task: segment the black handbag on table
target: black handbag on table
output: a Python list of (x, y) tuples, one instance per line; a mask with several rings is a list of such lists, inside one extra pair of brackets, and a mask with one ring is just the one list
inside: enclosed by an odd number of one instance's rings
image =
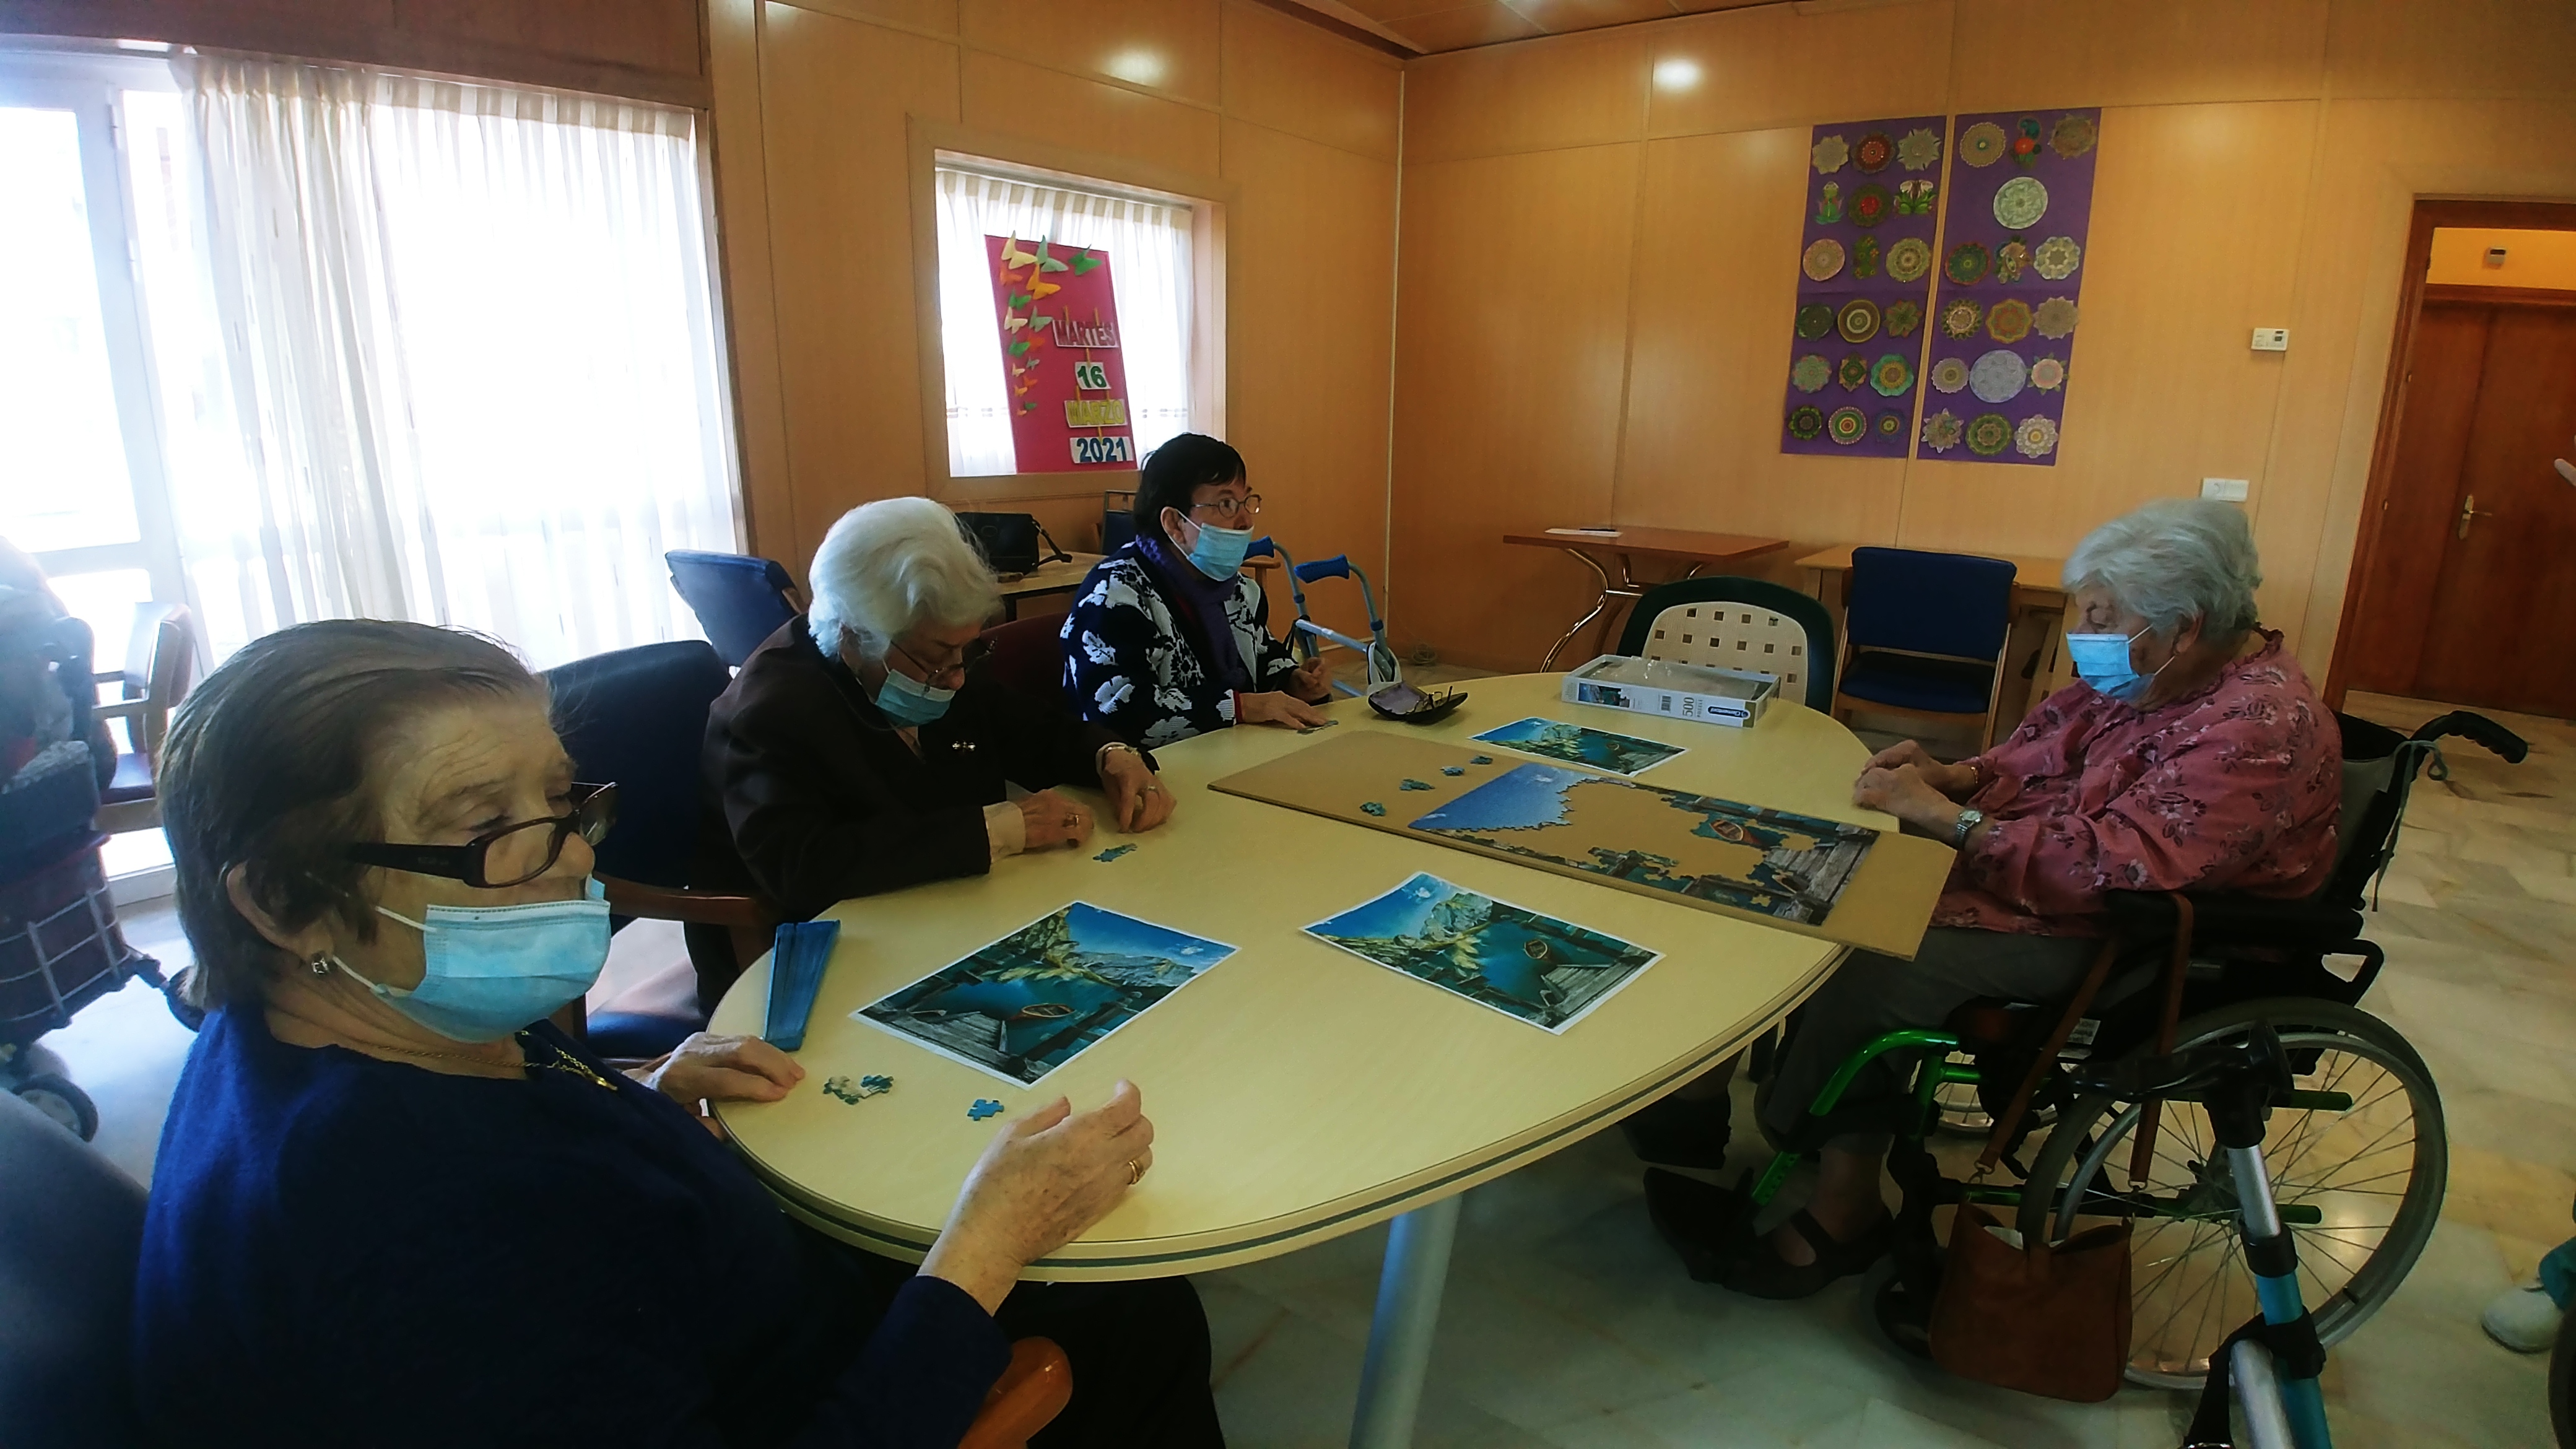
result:
[[(960, 512), (955, 516), (995, 571), (1006, 576), (1024, 575), (1038, 567), (1041, 562), (1070, 561), (1071, 555), (1062, 550), (1033, 515), (1025, 513)], [(1038, 543), (1044, 539), (1046, 552), (1042, 554)]]

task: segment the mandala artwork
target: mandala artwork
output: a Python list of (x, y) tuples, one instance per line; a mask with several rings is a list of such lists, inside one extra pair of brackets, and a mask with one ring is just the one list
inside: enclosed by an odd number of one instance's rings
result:
[(1914, 376), (1911, 362), (1901, 354), (1887, 352), (1871, 368), (1870, 385), (1880, 396), (1892, 398), (1900, 396), (1910, 388)]
[(2047, 456), (2056, 446), (2058, 435), (2056, 423), (2044, 414), (2034, 414), (2023, 421), (2014, 432), (2014, 446), (2023, 456), (2035, 459)]
[(1850, 156), (1850, 147), (1841, 135), (1829, 135), (1814, 143), (1811, 153), (1813, 167), (1819, 175), (1831, 175), (1843, 168)]
[(2029, 247), (2019, 238), (2014, 238), (1998, 248), (1995, 254), (1995, 279), (2000, 283), (2011, 284), (2020, 280), (2032, 257)]
[(1929, 415), (1924, 420), (1921, 432), (1921, 442), (1935, 453), (1945, 453), (1960, 443), (1963, 435), (1963, 424), (1956, 414), (1945, 408)]
[(1987, 251), (1980, 243), (1966, 242), (1952, 249), (1943, 271), (1950, 281), (1962, 286), (1974, 285), (1985, 277), (1990, 267), (1990, 259)]
[(2056, 123), (2051, 136), (2051, 148), (2062, 158), (2072, 160), (2080, 157), (2092, 148), (2096, 142), (2098, 133), (2096, 124), (2091, 117), (2080, 115), (2067, 115)]
[(1802, 259), (1802, 270), (1813, 281), (1821, 282), (1829, 280), (1841, 272), (1846, 262), (1846, 251), (1838, 240), (1827, 237), (1818, 239), (1807, 248)]
[(1936, 361), (1926, 376), (1934, 389), (1945, 394), (1956, 394), (1968, 387), (1970, 374), (1969, 365), (1963, 358), (1945, 357)]
[(2078, 307), (2073, 300), (2061, 297), (2052, 297), (2043, 301), (2034, 313), (2033, 327), (2040, 335), (2052, 339), (2061, 339), (2071, 334), (2078, 326)]
[(2060, 235), (2045, 240), (2034, 250), (2032, 264), (2038, 275), (2047, 280), (2062, 280), (2073, 274), (2081, 262), (2082, 248), (2072, 237)]
[(1881, 313), (1877, 304), (1866, 298), (1855, 298), (1840, 307), (1836, 320), (1837, 330), (1843, 340), (1856, 344), (1865, 342), (1877, 334), (1881, 323)]
[(1883, 324), (1886, 334), (1893, 338), (1911, 337), (1921, 326), (1923, 315), (1921, 305), (1909, 298), (1892, 302), (1886, 307), (1883, 316)]
[(1938, 189), (1937, 181), (1929, 179), (1914, 179), (1900, 182), (1897, 188), (1896, 211), (1901, 215), (1931, 216)]
[(1845, 357), (1838, 366), (1837, 379), (1845, 390), (1856, 391), (1867, 383), (1870, 368), (1867, 359), (1856, 353)]
[(1905, 415), (1896, 409), (1883, 409), (1874, 417), (1872, 425), (1875, 434), (1881, 441), (1895, 441), (1901, 439), (1905, 430)]
[(2066, 364), (2060, 359), (2052, 356), (2044, 356), (2030, 363), (2028, 378), (2030, 386), (2042, 391), (2053, 391), (2065, 384), (2067, 376)]
[(1996, 342), (2008, 344), (2019, 342), (2029, 333), (2032, 323), (2032, 314), (2028, 303), (2018, 298), (2008, 298), (1994, 304), (1988, 311), (1986, 322), (1987, 333)]
[(2000, 414), (1988, 412), (1980, 415), (1966, 425), (1964, 439), (1972, 453), (1989, 457), (1999, 455), (2011, 444), (2013, 429), (2009, 421)]
[(1977, 335), (1982, 321), (1983, 310), (1978, 302), (1966, 298), (1955, 298), (1942, 305), (1940, 317), (1942, 332), (1951, 338), (1963, 340)]
[(1994, 196), (1991, 209), (1996, 222), (2009, 231), (2019, 232), (2033, 226), (2045, 215), (2049, 202), (2049, 193), (2044, 183), (2034, 176), (2016, 176), (2003, 183)]
[(1883, 170), (1894, 156), (1894, 148), (1888, 137), (1882, 133), (1869, 133), (1853, 148), (1852, 161), (1864, 173), (1875, 173)]
[(1874, 228), (1887, 218), (1891, 210), (1891, 202), (1887, 189), (1875, 183), (1868, 183), (1860, 186), (1853, 194), (1850, 207), (1850, 220), (1854, 225), (1864, 228)]
[(1970, 390), (1983, 402), (1999, 404), (2019, 395), (2027, 384), (2027, 366), (2017, 354), (2007, 349), (1997, 348), (1984, 354), (1970, 367)]
[(1828, 303), (1812, 303), (1801, 306), (1796, 313), (1795, 331), (1798, 338), (1812, 340), (1824, 337), (1834, 329), (1834, 308)]
[(1881, 244), (1875, 236), (1862, 236), (1853, 248), (1853, 276), (1857, 279), (1871, 279), (1878, 275), (1881, 263)]
[(1835, 410), (1826, 420), (1826, 432), (1833, 442), (1847, 446), (1858, 443), (1868, 434), (1869, 421), (1860, 408), (1847, 406)]
[(2007, 137), (2001, 126), (1991, 121), (1975, 123), (1960, 134), (1958, 142), (1958, 158), (1970, 166), (1980, 168), (1991, 165), (2005, 156), (2007, 148)]
[(1885, 264), (1889, 277), (1897, 282), (1909, 283), (1920, 280), (1930, 271), (1933, 255), (1930, 244), (1920, 237), (1907, 237), (1896, 242), (1886, 253)]
[(1896, 151), (1898, 163), (1907, 171), (1921, 171), (1936, 164), (1940, 158), (1942, 143), (1939, 134), (1929, 128), (1918, 128), (1909, 132), (1898, 141)]
[(1800, 392), (1810, 394), (1820, 391), (1833, 379), (1833, 366), (1820, 354), (1806, 354), (1799, 357), (1793, 365), (1791, 376), (1792, 385)]
[(1821, 435), (1824, 425), (1824, 417), (1820, 408), (1810, 405), (1803, 405), (1792, 411), (1787, 420), (1788, 429), (1792, 436), (1801, 440), (1811, 440)]

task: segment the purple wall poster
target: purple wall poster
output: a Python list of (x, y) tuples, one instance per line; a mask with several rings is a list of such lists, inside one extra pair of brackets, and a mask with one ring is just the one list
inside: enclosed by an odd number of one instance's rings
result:
[(1908, 455), (1933, 271), (1946, 122), (1935, 116), (1821, 125), (1812, 128), (1803, 232), (1781, 445), (1784, 452), (1902, 458)]
[(1958, 116), (1938, 291), (1926, 329), (1932, 340), (1918, 456), (1977, 462), (2053, 465), (2057, 457), (2080, 309), (2100, 115), (2099, 108)]

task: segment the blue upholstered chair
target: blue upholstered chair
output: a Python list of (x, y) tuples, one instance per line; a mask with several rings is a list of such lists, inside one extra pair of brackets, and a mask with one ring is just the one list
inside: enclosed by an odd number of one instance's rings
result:
[(119, 1449), (141, 1443), (128, 1384), (130, 1310), (143, 1226), (145, 1190), (108, 1160), (33, 1106), (0, 1092), (0, 1254), (0, 1422), (13, 1449)]
[(773, 560), (745, 555), (673, 549), (664, 555), (674, 588), (693, 611), (726, 667), (739, 668), (750, 653), (799, 611), (793, 599), (794, 585), (784, 566)]
[(1834, 707), (1836, 717), (1847, 721), (1855, 704), (1875, 711), (1945, 720), (1973, 719), (1980, 725), (1981, 748), (1991, 744), (2011, 620), (2015, 567), (2007, 561), (1975, 556), (1862, 546), (1853, 550), (1845, 618), (1845, 656)]
[[(730, 672), (709, 643), (692, 640), (640, 646), (581, 659), (546, 672), (557, 727), (580, 781), (618, 785), (617, 820), (597, 849), (596, 872), (606, 889), (616, 929), (640, 917), (729, 931), (737, 960), (748, 962), (767, 948), (776, 913), (757, 897), (688, 890), (701, 820), (700, 760), (710, 704), (730, 683)], [(602, 1055), (623, 1059), (656, 1057), (705, 1024), (704, 1016), (602, 1012), (587, 1021), (590, 1043)]]
[(1818, 599), (1771, 581), (1731, 576), (1682, 579), (1652, 587), (1632, 610), (1619, 649), (1620, 654), (1776, 675), (1781, 679), (1780, 695), (1822, 712), (1832, 709), (1837, 656), (1832, 616)]

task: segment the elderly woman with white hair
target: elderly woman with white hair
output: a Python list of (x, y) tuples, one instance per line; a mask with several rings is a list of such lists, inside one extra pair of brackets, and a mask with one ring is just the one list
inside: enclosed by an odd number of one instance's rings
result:
[[(948, 509), (927, 498), (901, 496), (854, 508), (833, 525), (811, 563), (812, 606), (755, 650), (710, 710), (703, 761), (713, 815), (702, 837), (699, 885), (756, 887), (793, 918), (808, 918), (844, 899), (988, 871), (1006, 855), (1080, 845), (1094, 829), (1090, 809), (1051, 786), (1098, 785), (1120, 830), (1149, 831), (1170, 816), (1172, 803), (1146, 756), (1105, 728), (1075, 721), (1051, 700), (1030, 700), (977, 673), (982, 625), (999, 604), (995, 577)], [(727, 983), (709, 980), (701, 951), (701, 997), (710, 1003)], [(1035, 792), (1008, 803), (1006, 781)]]
[[(2067, 643), (2081, 681), (2045, 700), (2004, 743), (1964, 763), (1942, 765), (1911, 740), (1877, 753), (1857, 780), (1853, 799), (1956, 846), (1959, 854), (1915, 960), (1855, 951), (1809, 1003), (1759, 1113), (1768, 1133), (1785, 1139), (1831, 1074), (1857, 1049), (1889, 1030), (1938, 1027), (1957, 1006), (1982, 995), (2046, 1001), (2072, 992), (2106, 929), (2104, 894), (2114, 890), (2220, 890), (2291, 898), (2311, 891), (2333, 863), (2340, 796), (2340, 733), (2277, 633), (2257, 625), (2259, 562), (2244, 513), (2226, 504), (2168, 499), (2099, 526), (2070, 557), (2064, 575), (2081, 622)], [(1888, 1243), (1888, 1221), (1878, 1182), (1887, 1137), (1854, 1134), (1825, 1146), (1816, 1196), (1758, 1252), (1724, 1272), (1726, 1286), (1767, 1298), (1803, 1297), (1869, 1265)], [(1660, 1224), (1698, 1271), (1717, 1271), (1677, 1204), (1696, 1197), (1672, 1174), (1648, 1174)], [(1871, 1063), (1845, 1100), (1884, 1098), (1901, 1090), (1893, 1069)]]

